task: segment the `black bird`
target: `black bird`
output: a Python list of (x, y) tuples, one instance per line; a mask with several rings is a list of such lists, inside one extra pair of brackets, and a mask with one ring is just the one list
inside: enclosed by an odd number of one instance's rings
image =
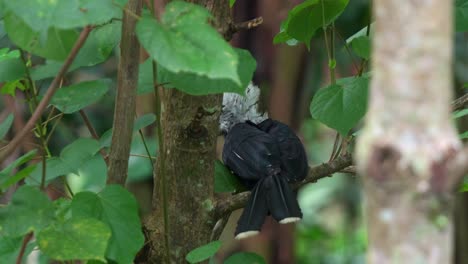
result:
[(296, 182), (304, 179), (307, 173), (307, 158), (303, 147), (300, 141), (294, 133), (287, 125), (271, 119), (267, 119), (257, 125), (251, 122), (239, 123), (233, 126), (226, 135), (222, 156), (224, 164), (232, 170), (242, 183), (252, 190), (249, 200), (238, 222), (235, 234), (238, 239), (244, 238), (258, 233), (267, 215), (271, 214), (274, 219), (283, 224), (297, 221), (302, 218), (302, 213), (295, 196), (287, 182)]

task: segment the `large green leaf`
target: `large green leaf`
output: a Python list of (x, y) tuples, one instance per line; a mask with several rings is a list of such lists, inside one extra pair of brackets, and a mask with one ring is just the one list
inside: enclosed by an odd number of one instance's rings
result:
[(111, 235), (111, 232), (108, 226), (99, 220), (92, 218), (71, 218), (71, 219), (61, 223), (56, 223), (40, 231), (37, 235), (37, 240), (40, 250), (51, 258), (57, 260), (73, 260), (78, 259), (82, 260), (95, 259), (105, 261), (105, 254), (108, 241)]
[(46, 32), (50, 28), (70, 29), (90, 25), (101, 24), (115, 17), (121, 17), (122, 10), (120, 5), (111, 0), (68, 0), (64, 1), (56, 0), (47, 1), (37, 0), (16, 0), (14, 1), (4, 1), (5, 8), (10, 12), (14, 13), (20, 19), (26, 23), (34, 32)]
[(81, 82), (76, 84), (65, 87), (63, 87), (56, 92), (51, 100), (50, 104), (55, 106), (58, 109), (64, 113), (68, 114), (76, 112), (84, 108), (89, 105), (93, 104), (106, 94), (108, 90), (111, 83), (111, 79), (100, 79), (98, 80)]
[(250, 252), (240, 252), (234, 254), (225, 260), (224, 264), (240, 264), (238, 263), (247, 264), (266, 264), (265, 260), (260, 256), (254, 253)]
[(138, 213), (138, 209), (136, 201), (132, 195), (121, 186), (113, 185), (108, 185), (101, 193), (97, 194), (89, 192), (83, 192), (76, 194), (72, 202), (72, 213), (73, 217), (78, 217), (95, 218), (105, 223), (110, 227), (112, 234), (107, 248), (106, 257), (118, 263), (131, 263), (139, 249), (143, 246), (144, 241), (144, 237), (141, 230), (141, 225)]
[(328, 126), (335, 129), (343, 135), (345, 135), (351, 128), (355, 126), (360, 119), (364, 116), (367, 108), (368, 80), (367, 76), (361, 77), (351, 77), (338, 80), (337, 84), (329, 86), (318, 91), (314, 97), (310, 106), (310, 110), (313, 118), (317, 119)]
[[(59, 60), (64, 60), (70, 52), (75, 42), (78, 37), (78, 33), (74, 30), (62, 30), (55, 28), (51, 28), (46, 32), (43, 33), (42, 38), (39, 33), (35, 32), (17, 16), (9, 12), (4, 18), (5, 28), (11, 41), (15, 43), (18, 47), (37, 55), (48, 59)], [(16, 1), (7, 1), (11, 3)], [(28, 8), (28, 5), (24, 6)]]
[(456, 0), (455, 3), (455, 27), (456, 31), (468, 31), (468, 0)]
[(0, 140), (2, 140), (6, 135), (10, 129), (12, 125), (14, 118), (14, 117), (13, 113), (10, 113), (5, 119), (1, 121), (0, 126)]
[(230, 171), (225, 165), (220, 162), (221, 161), (216, 160), (215, 163), (215, 184), (214, 186), (215, 192), (234, 192), (243, 189), (242, 185), (236, 177)]
[(274, 39), (276, 43), (292, 39), (296, 39), (305, 43), (308, 48), (310, 44), (310, 41), (316, 30), (332, 23), (344, 10), (350, 0), (307, 0), (292, 9), (288, 14), (288, 16), (284, 23), (284, 31), (289, 38)]
[(230, 79), (212, 79), (205, 76), (183, 72), (177, 74), (169, 71), (160, 66), (158, 68), (158, 83), (170, 83), (165, 87), (170, 88), (176, 88), (192, 95), (199, 95), (228, 92), (233, 92), (243, 94), (248, 84), (251, 80), (256, 67), (256, 61), (247, 50), (235, 49), (235, 51), (240, 59), (238, 67), (238, 73), (241, 81), (240, 85)]
[[(89, 162), (90, 162), (99, 150), (101, 148), (99, 144), (96, 140), (85, 138), (80, 138), (75, 141), (64, 148), (59, 157), (52, 157), (47, 159), (46, 164), (46, 183), (60, 176), (70, 173), (79, 174), (79, 170)], [(40, 184), (42, 175), (42, 163), (40, 163), (30, 177), (26, 178), (26, 183), (32, 185), (36, 185)]]
[(54, 217), (54, 207), (52, 203), (45, 194), (34, 187), (28, 186), (22, 186), (15, 192), (9, 205), (5, 208), (0, 208), (0, 234), (10, 236), (20, 236), (32, 231), (37, 231), (49, 225), (52, 221)]
[(162, 18), (162, 24), (150, 16), (143, 16), (139, 21), (136, 28), (136, 32), (141, 44), (158, 63), (165, 69), (173, 73), (186, 73), (203, 76), (214, 79), (228, 79), (240, 85), (240, 79), (238, 75), (238, 70), (239, 59), (235, 51), (209, 23), (210, 15), (207, 10), (200, 6), (182, 1), (172, 1), (166, 6), (164, 14)]
[(199, 247), (192, 250), (187, 254), (186, 259), (189, 263), (197, 263), (206, 260), (212, 256), (219, 250), (221, 246), (221, 242), (219, 241), (214, 241)]

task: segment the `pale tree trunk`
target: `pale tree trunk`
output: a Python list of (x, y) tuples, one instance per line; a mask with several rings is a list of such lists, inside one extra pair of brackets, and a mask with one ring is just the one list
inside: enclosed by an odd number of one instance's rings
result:
[(369, 244), (368, 251), (368, 263), (417, 263), (436, 264), (452, 262), (453, 226), (452, 218), (453, 200), (452, 189), (455, 175), (448, 175), (449, 163), (461, 148), (461, 144), (455, 132), (450, 114), (450, 103), (452, 95), (451, 65), (452, 47), (452, 1), (417, 0), (413, 1), (375, 0), (373, 13), (376, 19), (372, 61), (373, 71), (370, 96), (370, 103), (365, 126), (358, 141), (356, 158), (360, 170), (364, 175)]
[[(164, 152), (158, 159), (154, 177), (155, 181), (153, 200), (154, 211), (145, 223), (150, 250), (149, 249), (148, 263), (186, 263), (185, 256), (191, 250), (209, 242), (211, 233), (215, 223), (212, 214), (214, 203), (214, 162), (216, 158), (216, 140), (219, 130), (218, 118), (221, 110), (222, 95), (192, 96), (174, 89), (166, 89), (162, 98), (162, 124), (164, 144), (163, 148)], [(198, 0), (193, 2), (203, 5), (212, 13), (215, 19), (215, 27), (223, 34), (227, 32), (231, 21), (229, 1), (209, 0)], [(160, 161), (163, 154), (164, 160), (164, 166)], [(213, 113), (210, 109), (218, 110)]]

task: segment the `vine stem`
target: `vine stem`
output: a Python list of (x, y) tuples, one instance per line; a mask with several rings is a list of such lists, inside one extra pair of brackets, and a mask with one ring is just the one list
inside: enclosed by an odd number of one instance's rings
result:
[(16, 149), (20, 145), (22, 141), (25, 137), (35, 125), (48, 105), (52, 97), (59, 87), (59, 84), (64, 75), (66, 74), (70, 66), (89, 35), (93, 28), (90, 26), (86, 26), (82, 31), (78, 39), (75, 43), (72, 49), (60, 70), (50, 85), (42, 100), (40, 102), (33, 114), (24, 127), (12, 140), (4, 149), (0, 154), (0, 161), (2, 161)]

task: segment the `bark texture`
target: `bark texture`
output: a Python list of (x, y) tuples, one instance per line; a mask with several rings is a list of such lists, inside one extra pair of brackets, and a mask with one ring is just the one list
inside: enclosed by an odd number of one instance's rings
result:
[(108, 183), (124, 185), (128, 174), (128, 163), (133, 130), (133, 126), (136, 110), (136, 95), (138, 81), (139, 59), (140, 46), (136, 35), (135, 28), (138, 19), (133, 14), (140, 14), (141, 8), (141, 0), (129, 0), (126, 6), (127, 11), (124, 11), (123, 17), (119, 67), (118, 72), (118, 83), (114, 114), (112, 139), (109, 160)]
[[(150, 241), (149, 263), (186, 263), (185, 256), (192, 249), (209, 242), (211, 233), (215, 223), (213, 219), (214, 197), (214, 162), (216, 158), (216, 138), (219, 132), (218, 119), (221, 108), (222, 95), (192, 96), (173, 89), (166, 89), (162, 98), (162, 125), (164, 142), (163, 151), (158, 160), (154, 175), (155, 183), (153, 198), (153, 212), (146, 222), (147, 237)], [(209, 0), (201, 0), (199, 1), (190, 1), (205, 6), (215, 17), (214, 24), (223, 35), (229, 27), (230, 19), (229, 1)], [(210, 109), (216, 109), (215, 113), (211, 113)], [(163, 157), (164, 165), (160, 162)]]
[(409, 1), (375, 0), (374, 5), (374, 15), (376, 19), (372, 61), (373, 69), (370, 97), (370, 104), (365, 127), (358, 141), (357, 152), (357, 164), (361, 172), (366, 175), (364, 183), (367, 202), (366, 208), (369, 240), (368, 263), (452, 263), (453, 226), (452, 217), (453, 198), (451, 192), (454, 175), (448, 175), (448, 163), (459, 151), (461, 144), (452, 125), (450, 100), (452, 96), (451, 66), (452, 46), (452, 1), (419, 0)]

